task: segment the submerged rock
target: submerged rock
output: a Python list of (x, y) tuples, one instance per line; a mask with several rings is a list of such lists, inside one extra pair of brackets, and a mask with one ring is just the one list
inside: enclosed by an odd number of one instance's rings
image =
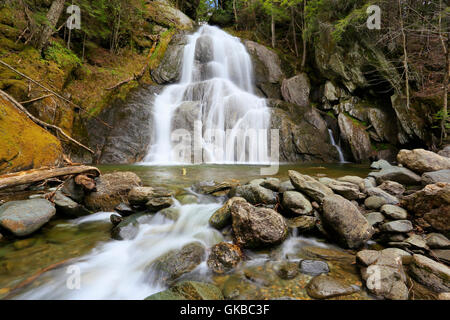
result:
[(450, 158), (444, 157), (437, 154), (433, 152), (422, 149), (418, 149), (410, 150), (403, 149), (398, 153), (397, 158), (398, 162), (412, 170), (420, 174), (426, 172), (450, 169)]
[(217, 244), (211, 248), (211, 252), (208, 258), (207, 263), (208, 267), (214, 272), (218, 274), (222, 274), (231, 270), (239, 264), (243, 258), (243, 254), (241, 250), (238, 246), (226, 242), (222, 242)]
[(115, 172), (102, 175), (96, 179), (96, 191), (88, 194), (85, 198), (85, 204), (87, 208), (96, 211), (113, 211), (116, 206), (122, 202), (126, 201), (129, 192), (133, 187), (140, 186), (142, 182), (136, 174), (132, 172)]
[(287, 261), (280, 261), (273, 263), (273, 268), (276, 274), (282, 279), (287, 280), (294, 279), (299, 273), (298, 263)]
[(28, 200), (7, 202), (0, 206), (0, 226), (15, 235), (20, 237), (29, 235), (40, 228), (50, 220), (55, 215), (56, 210), (53, 204), (49, 201), (45, 199), (32, 199)]
[(308, 295), (314, 298), (319, 299), (325, 299), (340, 296), (352, 294), (360, 290), (349, 285), (340, 280), (327, 275), (320, 275), (313, 278), (308, 284), (306, 288)]
[(334, 195), (333, 191), (328, 187), (311, 177), (306, 175), (303, 175), (293, 170), (289, 170), (288, 172), (290, 180), (296, 189), (297, 190), (304, 193), (314, 200), (321, 203), (323, 199), (327, 196)]
[(139, 224), (144, 224), (150, 221), (152, 217), (141, 213), (137, 213), (129, 216), (125, 218), (111, 230), (111, 235), (113, 239), (118, 240), (130, 240), (134, 239), (137, 235), (139, 230)]
[(330, 270), (328, 265), (326, 262), (317, 260), (301, 260), (299, 266), (300, 270), (302, 273), (311, 275), (316, 276), (322, 274), (330, 273), (329, 272)]
[(274, 210), (265, 208), (255, 207), (248, 203), (236, 202), (231, 205), (232, 224), (234, 235), (234, 242), (238, 245), (247, 248), (254, 249), (279, 244), (285, 240), (288, 234), (288, 227), (282, 216)]
[(169, 289), (152, 295), (146, 298), (145, 300), (223, 300), (224, 298), (220, 289), (212, 284), (194, 281), (184, 281), (174, 285), (174, 286)]
[(325, 197), (323, 204), (323, 209), (322, 220), (326, 229), (331, 231), (331, 234), (335, 236), (338, 240), (350, 248), (356, 248), (361, 246), (372, 237), (374, 230), (367, 220), (352, 203), (341, 196), (337, 195)]

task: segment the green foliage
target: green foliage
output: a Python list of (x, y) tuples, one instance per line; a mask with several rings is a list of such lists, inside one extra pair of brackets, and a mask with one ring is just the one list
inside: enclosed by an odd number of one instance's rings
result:
[[(440, 124), (438, 125), (433, 126), (433, 128), (441, 128), (441, 123), (445, 114), (443, 108), (433, 115), (433, 120), (438, 123)], [(447, 130), (450, 129), (450, 113), (448, 112), (447, 111), (445, 127)]]
[(210, 17), (213, 13), (215, 9), (214, 8), (215, 1), (213, 0), (199, 0), (199, 4), (197, 8), (196, 13), (197, 21), (200, 22), (204, 22), (208, 21)]
[(60, 67), (64, 69), (69, 67), (73, 68), (81, 65), (81, 61), (72, 51), (68, 49), (58, 42), (54, 42), (46, 49), (45, 54), (46, 59), (56, 62)]

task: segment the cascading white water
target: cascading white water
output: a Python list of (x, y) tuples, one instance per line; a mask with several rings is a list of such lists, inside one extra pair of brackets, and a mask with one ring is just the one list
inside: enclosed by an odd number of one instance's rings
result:
[[(209, 248), (223, 239), (222, 235), (216, 230), (210, 227), (208, 221), (213, 212), (218, 209), (221, 205), (217, 203), (202, 204), (176, 205), (180, 211), (180, 216), (176, 222), (166, 219), (159, 213), (152, 217), (144, 224), (140, 224), (137, 236), (132, 240), (112, 241), (96, 247), (90, 254), (79, 259), (71, 261), (69, 267), (78, 268), (81, 278), (79, 289), (68, 286), (72, 274), (67, 267), (47, 272), (41, 277), (42, 285), (20, 295), (15, 299), (139, 299), (143, 299), (152, 294), (166, 289), (164, 284), (155, 280), (156, 275), (147, 267), (154, 261), (171, 250), (178, 249), (189, 243), (198, 242)], [(84, 223), (90, 221), (109, 219), (110, 213), (98, 213), (88, 217), (77, 219), (73, 223)], [(206, 262), (198, 266), (196, 270), (201, 274), (207, 271)]]
[(181, 79), (179, 83), (167, 86), (154, 102), (154, 144), (150, 146), (148, 153), (144, 159), (144, 163), (163, 164), (192, 163), (269, 163), (267, 130), (270, 124), (270, 112), (265, 100), (254, 95), (253, 84), (253, 71), (250, 57), (242, 43), (236, 38), (216, 27), (203, 25), (195, 34), (188, 36), (188, 42), (184, 49)]
[(331, 143), (336, 149), (338, 151), (340, 163), (346, 163), (342, 150), (339, 145), (337, 145), (334, 138), (333, 133), (331, 129), (328, 129), (330, 139)]

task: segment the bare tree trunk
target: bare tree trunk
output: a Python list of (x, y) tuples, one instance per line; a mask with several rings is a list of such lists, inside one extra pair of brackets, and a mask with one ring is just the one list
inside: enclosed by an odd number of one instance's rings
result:
[(237, 29), (238, 20), (237, 9), (236, 4), (236, 0), (233, 0), (233, 8), (235, 20), (236, 28)]
[(275, 28), (275, 24), (274, 15), (272, 11), (271, 20), (271, 26), (272, 42), (272, 48), (275, 48), (276, 43)]
[(291, 19), (293, 31), (293, 36), (294, 46), (296, 57), (298, 57), (298, 51), (297, 42), (296, 37), (297, 39), (296, 33), (296, 29), (294, 15), (294, 9), (295, 8), (291, 7)]
[(304, 0), (303, 3), (303, 18), (302, 16), (303, 24), (303, 35), (302, 33), (303, 46), (302, 57), (301, 70), (304, 71), (306, 64), (307, 44), (307, 40), (305, 35), (306, 23), (306, 10), (307, 0)]
[(406, 92), (407, 106), (407, 110), (409, 110), (410, 106), (410, 98), (409, 77), (409, 71), (408, 62), (407, 45), (406, 36), (404, 28), (403, 15), (401, 0), (398, 0), (399, 9), (399, 13), (400, 29), (402, 35), (402, 39), (404, 55), (403, 63), (405, 74), (405, 84)]
[(444, 83), (443, 106), (443, 113), (441, 125), (441, 139), (440, 143), (442, 144), (445, 139), (446, 139), (447, 135), (446, 128), (448, 108), (448, 90), (450, 70), (449, 52), (448, 47), (450, 36), (447, 34), (447, 40), (445, 41), (442, 34), (442, 31), (446, 31), (449, 29), (445, 26), (445, 30), (442, 30), (442, 0), (440, 0), (440, 5), (439, 10), (440, 8), (439, 21), (439, 35), (443, 49), (443, 52), (445, 56), (446, 64), (444, 79)]
[(45, 46), (48, 42), (61, 15), (63, 11), (64, 7), (65, 0), (54, 0), (48, 12), (46, 17), (47, 21), (42, 30), (38, 38), (36, 43), (36, 47), (41, 51)]

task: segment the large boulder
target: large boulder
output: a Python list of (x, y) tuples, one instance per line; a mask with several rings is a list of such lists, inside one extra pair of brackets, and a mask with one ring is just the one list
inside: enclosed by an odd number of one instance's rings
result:
[(166, 50), (164, 57), (161, 62), (156, 69), (152, 70), (151, 73), (152, 78), (155, 82), (159, 84), (163, 84), (174, 83), (180, 80), (182, 68), (184, 49), (187, 42), (186, 36), (183, 32), (179, 32), (173, 37)]
[(148, 267), (150, 273), (156, 272), (158, 281), (170, 282), (193, 270), (203, 261), (206, 252), (204, 246), (197, 242), (196, 242), (185, 245), (180, 250), (173, 250), (160, 257)]
[(312, 213), (313, 209), (311, 204), (308, 199), (305, 198), (300, 192), (292, 191), (287, 191), (283, 193), (282, 203), (283, 208), (287, 209), (288, 212), (299, 215), (307, 215)]
[(235, 196), (244, 198), (244, 199), (253, 204), (265, 204), (269, 205), (277, 203), (277, 198), (276, 193), (259, 185), (251, 184), (246, 184), (248, 185), (238, 186), (236, 189)]
[(222, 207), (216, 210), (210, 218), (209, 220), (209, 224), (213, 227), (219, 230), (220, 230), (227, 226), (227, 225), (231, 225), (232, 221), (231, 220), (231, 208), (234, 202), (245, 202), (247, 201), (243, 198), (239, 197), (234, 197), (230, 199), (222, 206)]
[(425, 186), (422, 190), (416, 192), (410, 195), (403, 197), (402, 202), (402, 206), (407, 210), (415, 215), (420, 217), (434, 209), (438, 209), (450, 206), (450, 184), (446, 183), (438, 183)]
[(293, 170), (289, 170), (288, 173), (290, 179), (295, 189), (306, 194), (315, 201), (321, 202), (326, 197), (334, 194), (332, 190), (328, 187), (311, 177), (307, 175), (303, 175)]
[(413, 277), (418, 281), (431, 289), (436, 292), (450, 292), (450, 268), (443, 264), (437, 262), (422, 255), (416, 254), (413, 257), (413, 261), (410, 268), (410, 272)]
[(288, 227), (283, 217), (274, 210), (265, 208), (255, 207), (248, 203), (236, 202), (231, 206), (233, 235), (235, 244), (242, 247), (252, 249), (260, 248), (280, 244), (285, 240), (288, 234)]
[(45, 199), (29, 199), (31, 200), (17, 201), (10, 201), (0, 206), (0, 226), (15, 235), (20, 237), (29, 235), (30, 234), (37, 230), (50, 220), (56, 214), (56, 209), (52, 203)]
[(410, 170), (406, 168), (402, 167), (394, 166), (389, 167), (385, 168), (378, 172), (372, 172), (368, 175), (375, 178), (379, 185), (385, 181), (392, 181), (403, 184), (409, 185), (413, 185), (420, 184), (421, 180), (421, 177)]
[(76, 218), (87, 215), (91, 214), (92, 212), (88, 210), (82, 205), (74, 201), (70, 198), (64, 195), (61, 191), (57, 191), (54, 198), (54, 203), (58, 214), (71, 218)]
[(397, 125), (393, 120), (395, 116), (392, 111), (390, 112), (377, 108), (370, 108), (368, 112), (369, 121), (373, 126), (377, 134), (382, 141), (386, 141), (394, 145), (398, 143), (398, 132)]
[(96, 191), (89, 194), (85, 197), (85, 205), (90, 209), (94, 211), (113, 211), (116, 206), (123, 202), (127, 202), (128, 193), (133, 187), (142, 185), (142, 183), (139, 177), (134, 172), (115, 172), (102, 175), (96, 179)]
[(181, 11), (177, 9), (167, 0), (155, 0), (151, 1), (146, 1), (146, 13), (156, 24), (170, 28), (185, 29), (192, 29), (194, 26), (194, 22), (187, 16)]
[(324, 177), (323, 178), (319, 178), (319, 182), (320, 182), (332, 189), (335, 193), (340, 195), (349, 200), (356, 200), (363, 199), (365, 198), (365, 194), (360, 192), (360, 189), (358, 185), (353, 183), (341, 181), (336, 180)]
[(9, 101), (0, 96), (0, 174), (5, 173), (30, 169), (46, 166), (56, 166), (62, 163), (62, 149), (60, 141), (54, 136), (47, 131), (36, 124), (15, 108), (13, 104)]
[(323, 207), (322, 220), (325, 228), (342, 243), (351, 248), (357, 248), (361, 246), (371, 238), (374, 233), (374, 230), (365, 217), (360, 212), (357, 207), (348, 200), (338, 195), (332, 195), (324, 198), (323, 203)]
[(146, 298), (146, 300), (223, 300), (224, 298), (222, 293), (220, 289), (212, 284), (199, 282), (195, 281), (183, 281), (176, 284), (172, 287), (167, 290), (160, 292), (154, 294)]
[(291, 103), (295, 104), (299, 106), (309, 106), (309, 96), (311, 88), (310, 82), (308, 76), (304, 73), (295, 76), (291, 78), (283, 80), (281, 88), (282, 95), (284, 100)]
[(362, 162), (367, 161), (371, 157), (372, 151), (370, 139), (369, 135), (366, 131), (365, 127), (360, 123), (341, 113), (338, 117), (338, 121), (342, 139), (345, 144), (348, 145), (352, 153), (353, 157), (356, 162)]
[(243, 258), (243, 254), (241, 250), (238, 246), (226, 242), (222, 242), (217, 244), (211, 248), (211, 252), (208, 258), (207, 263), (208, 267), (214, 272), (218, 274), (222, 274), (231, 270), (237, 266)]
[(437, 154), (433, 152), (422, 149), (418, 149), (410, 150), (403, 149), (398, 153), (397, 158), (398, 162), (412, 170), (420, 174), (426, 172), (450, 169), (450, 158), (445, 157)]

